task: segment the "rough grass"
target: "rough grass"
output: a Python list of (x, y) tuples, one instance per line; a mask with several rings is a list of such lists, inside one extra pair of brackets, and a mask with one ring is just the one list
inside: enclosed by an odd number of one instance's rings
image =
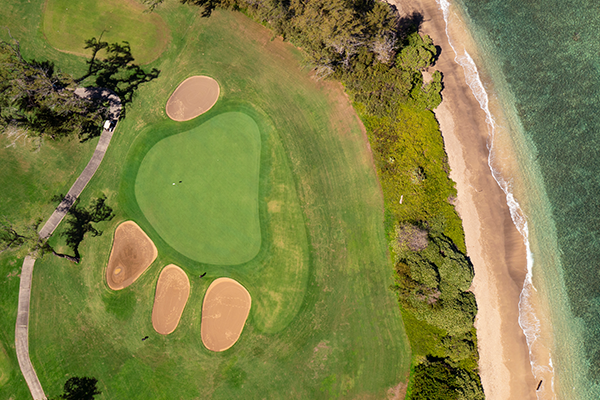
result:
[(10, 364), (10, 360), (3, 346), (0, 342), (0, 388), (9, 380), (11, 371)]
[(170, 38), (169, 30), (163, 19), (157, 13), (144, 13), (146, 7), (134, 0), (79, 0), (75, 2), (68, 0), (46, 0), (43, 24), (43, 31), (50, 45), (61, 51), (69, 52), (80, 55), (90, 55), (84, 48), (84, 41), (93, 37), (99, 38), (110, 43), (126, 41), (130, 43), (132, 49), (132, 53), (138, 64), (146, 64), (158, 58), (165, 48)]
[(230, 112), (218, 115), (188, 131), (181, 132), (179, 125), (168, 124), (170, 129), (160, 128), (148, 133), (153, 136), (172, 134), (157, 143), (148, 151), (140, 165), (135, 182), (136, 200), (145, 216), (164, 240), (176, 250), (194, 260), (210, 264), (233, 265), (249, 261), (259, 252), (261, 241), (258, 208), (259, 174), (261, 138), (257, 124), (248, 115), (238, 112)]
[[(385, 398), (389, 389), (406, 382), (411, 355), (396, 300), (390, 290), (392, 271), (383, 228), (383, 202), (364, 133), (339, 85), (314, 81), (299, 65), (300, 53), (239, 13), (215, 12), (210, 19), (197, 18), (196, 10), (171, 2), (158, 10), (171, 29), (173, 41), (155, 64), (162, 72), (160, 78), (140, 88), (125, 120), (120, 123), (102, 166), (83, 194), (82, 203), (103, 192), (118, 213), (113, 221), (99, 224), (105, 235), (84, 240), (81, 249), (83, 261), (79, 266), (51, 256), (35, 262), (30, 337), (31, 358), (47, 395), (57, 395), (68, 376), (92, 376), (98, 378), (102, 399), (289, 398)], [(168, 123), (163, 107), (177, 84), (190, 75), (213, 75), (222, 85), (222, 100), (199, 120), (186, 122), (186, 130), (223, 112), (243, 110), (259, 124), (262, 142), (260, 163), (259, 209), (262, 242), (257, 256), (245, 264), (230, 266), (203, 264), (185, 257), (162, 240), (140, 211), (133, 192), (137, 164), (151, 146), (153, 125)], [(212, 280), (225, 275), (242, 283), (253, 296), (253, 306), (240, 340), (230, 350), (217, 354), (206, 350), (201, 343), (200, 330), (202, 296)], [(103, 280), (114, 228), (124, 219), (135, 219), (159, 248), (159, 258), (127, 291), (111, 292)], [(191, 295), (176, 332), (164, 337), (153, 332), (151, 320), (154, 290), (161, 268), (169, 263), (180, 265), (190, 275)], [(0, 298), (3, 315), (14, 315), (0, 322), (3, 344), (14, 343), (18, 280), (3, 277), (18, 266), (19, 261), (5, 256), (0, 264), (2, 288)], [(0, 390), (0, 398), (27, 398), (27, 388), (12, 357), (13, 376)], [(58, 64), (64, 68), (83, 68), (68, 54)], [(40, 37), (33, 34), (27, 46), (44, 54)], [(24, 5), (21, 10), (35, 11), (37, 7)], [(15, 22), (24, 16), (15, 12)]]

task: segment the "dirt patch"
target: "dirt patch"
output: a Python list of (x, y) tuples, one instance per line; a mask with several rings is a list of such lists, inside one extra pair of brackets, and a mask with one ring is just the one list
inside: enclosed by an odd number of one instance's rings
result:
[(204, 113), (214, 106), (219, 97), (220, 90), (218, 82), (212, 78), (205, 76), (193, 76), (183, 81), (172, 94), (167, 102), (166, 108), (166, 112), (169, 117), (176, 121), (185, 121), (190, 120)]
[(113, 245), (109, 259), (106, 275), (107, 282), (109, 287), (114, 290), (120, 290), (132, 284), (152, 263), (156, 258), (158, 253), (154, 244), (141, 228), (134, 221), (125, 221), (116, 228), (113, 241)]
[(172, 333), (176, 328), (188, 299), (190, 291), (190, 283), (187, 275), (182, 269), (175, 265), (171, 264), (163, 269), (159, 277), (157, 284), (153, 309), (152, 314), (152, 323), (155, 330), (159, 333), (165, 335)]
[(273, 200), (268, 203), (268, 211), (272, 213), (279, 213), (281, 210), (281, 202), (276, 200)]
[(251, 297), (247, 290), (235, 280), (228, 278), (220, 278), (211, 283), (204, 298), (202, 312), (201, 335), (204, 345), (210, 350), (218, 352), (226, 350), (233, 346), (236, 342), (241, 334), (251, 306)]

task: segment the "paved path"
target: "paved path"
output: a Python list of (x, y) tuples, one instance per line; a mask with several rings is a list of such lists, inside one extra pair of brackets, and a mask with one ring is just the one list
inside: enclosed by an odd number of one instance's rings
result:
[(30, 360), (28, 346), (28, 320), (31, 286), (33, 268), (35, 259), (26, 255), (21, 272), (17, 319), (15, 336), (16, 338), (16, 352), (20, 368), (26, 380), (33, 398), (36, 400), (46, 399), (46, 397)]
[[(28, 326), (31, 290), (33, 271), (35, 261), (34, 257), (26, 256), (24, 260), (20, 278), (20, 282), (17, 319), (15, 334), (16, 351), (19, 365), (34, 400), (47, 400), (46, 396), (29, 357), (28, 340)], [(40, 238), (45, 239), (51, 236), (54, 231), (66, 215), (73, 204), (91, 179), (98, 168), (103, 158), (111, 140), (113, 132), (104, 129), (90, 161), (70, 189), (65, 197), (39, 232)], [(117, 121), (121, 108), (120, 101), (118, 97), (104, 89), (97, 90), (80, 88), (75, 92), (82, 96), (102, 96), (110, 102), (110, 118)]]
[(92, 177), (98, 168), (104, 156), (112, 137), (113, 133), (107, 130), (103, 130), (100, 139), (93, 155), (85, 168), (72, 186), (67, 194), (39, 232), (39, 236), (43, 239), (47, 239), (54, 231), (60, 223)]

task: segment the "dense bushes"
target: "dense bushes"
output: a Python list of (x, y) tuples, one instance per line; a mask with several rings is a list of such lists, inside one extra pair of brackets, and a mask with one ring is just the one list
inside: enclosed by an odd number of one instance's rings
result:
[(412, 372), (412, 384), (411, 399), (420, 400), (428, 400), (435, 399), (439, 400), (454, 399), (462, 400), (473, 399), (483, 399), (484, 395), (480, 384), (479, 377), (474, 373), (461, 368), (455, 368), (449, 365), (442, 360), (433, 358), (429, 358), (416, 366)]

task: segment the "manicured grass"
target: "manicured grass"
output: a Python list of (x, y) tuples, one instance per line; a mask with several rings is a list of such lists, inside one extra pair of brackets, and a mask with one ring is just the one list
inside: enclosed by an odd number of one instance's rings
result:
[[(100, 399), (289, 398), (386, 398), (389, 389), (407, 382), (411, 354), (394, 294), (387, 288), (392, 284), (392, 268), (383, 227), (383, 201), (364, 132), (339, 85), (315, 81), (300, 65), (301, 53), (239, 13), (217, 11), (208, 19), (198, 18), (195, 9), (168, 2), (158, 11), (172, 30), (172, 43), (154, 65), (162, 71), (159, 79), (142, 86), (118, 128), (101, 167), (82, 195), (82, 203), (103, 192), (117, 213), (114, 220), (100, 224), (103, 236), (86, 238), (81, 247), (82, 264), (76, 265), (49, 255), (36, 262), (30, 318), (30, 348), (32, 360), (47, 395), (57, 395), (68, 376), (92, 376), (99, 379)], [(143, 214), (134, 194), (138, 168), (147, 153), (163, 139), (189, 131), (226, 112), (244, 112), (258, 124), (261, 141), (258, 199), (261, 241), (259, 253), (249, 261), (238, 265), (206, 264), (186, 257), (167, 243)], [(211, 281), (222, 276), (234, 278), (252, 294), (253, 306), (239, 342), (224, 353), (212, 353), (203, 347), (200, 336), (202, 298)], [(160, 256), (130, 288), (117, 292), (109, 290), (103, 279), (115, 227), (124, 219), (134, 219), (156, 243)], [(166, 337), (153, 331), (151, 317), (154, 291), (161, 268), (172, 262), (190, 275), (191, 293), (177, 330)], [(177, 123), (166, 118), (164, 107), (169, 95), (182, 80), (192, 75), (210, 75), (221, 83), (221, 99), (209, 112), (192, 121)], [(18, 280), (1, 277), (0, 306), (7, 315), (16, 315)], [(27, 398), (27, 388), (15, 367), (11, 378), (0, 390), (0, 398)], [(14, 318), (1, 323), (3, 344), (14, 342)], [(3, 257), (0, 270), (5, 275), (15, 268), (14, 260)], [(29, 45), (33, 49), (44, 48), (34, 35)], [(75, 62), (65, 55), (63, 66)]]
[(43, 22), (44, 33), (49, 43), (58, 50), (89, 56), (89, 51), (84, 50), (84, 41), (93, 37), (99, 38), (110, 43), (125, 41), (129, 42), (132, 48), (132, 54), (138, 63), (143, 64), (149, 63), (159, 57), (164, 50), (169, 40), (169, 30), (163, 19), (157, 13), (147, 13), (145, 6), (134, 0), (80, 0), (76, 1), (66, 0), (47, 0)]
[(151, 148), (140, 165), (135, 184), (136, 199), (143, 213), (163, 239), (176, 250), (194, 260), (210, 264), (233, 265), (248, 261), (258, 253), (261, 243), (258, 207), (259, 173), (261, 139), (258, 127), (252, 118), (240, 112), (228, 112), (215, 117), (189, 131), (176, 134), (162, 140)]

